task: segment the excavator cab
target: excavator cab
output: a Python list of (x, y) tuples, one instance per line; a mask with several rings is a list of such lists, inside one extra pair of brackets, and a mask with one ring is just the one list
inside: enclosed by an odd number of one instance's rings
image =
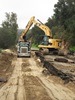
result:
[(51, 54), (58, 54), (59, 50), (61, 47), (61, 40), (59, 39), (53, 39), (48, 36), (45, 35), (42, 42), (40, 42), (42, 43), (38, 45), (39, 49), (45, 52), (45, 51)]
[(42, 42), (40, 43), (43, 45), (48, 45), (48, 43), (49, 37), (45, 35)]

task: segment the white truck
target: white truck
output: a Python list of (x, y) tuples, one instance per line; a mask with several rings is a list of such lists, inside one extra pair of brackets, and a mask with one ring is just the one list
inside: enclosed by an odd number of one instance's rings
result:
[(31, 57), (31, 43), (29, 42), (19, 41), (17, 45), (17, 57)]

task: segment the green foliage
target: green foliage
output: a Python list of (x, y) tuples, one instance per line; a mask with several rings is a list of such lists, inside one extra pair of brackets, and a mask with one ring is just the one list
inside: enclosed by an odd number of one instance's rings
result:
[(29, 40), (31, 40), (32, 36), (31, 30), (29, 30), (26, 35), (26, 39)]
[(56, 26), (56, 24), (55, 17), (53, 15), (52, 18), (48, 18), (47, 22), (45, 23), (50, 29), (55, 26)]
[(68, 21), (72, 20), (72, 17), (74, 20), (74, 17), (73, 17), (75, 14), (75, 0), (59, 0), (57, 4), (55, 4), (55, 8), (54, 11), (55, 13), (54, 14), (56, 21), (58, 25), (64, 26), (64, 29), (68, 29), (67, 28), (70, 23)]
[(71, 51), (75, 51), (75, 46), (71, 47), (70, 48)]
[(0, 29), (0, 48), (8, 48), (12, 45), (14, 45), (15, 38), (14, 37), (11, 31), (11, 30), (5, 28), (1, 28), (3, 29)]
[(38, 45), (33, 43), (32, 46), (32, 48), (38, 48)]
[(2, 53), (2, 49), (0, 47), (0, 53)]
[(51, 17), (53, 18), (49, 18), (47, 23), (46, 23), (50, 28), (51, 26), (52, 33), (55, 38), (61, 38), (65, 40), (66, 42), (67, 40), (70, 45), (75, 45), (75, 0), (58, 0), (57, 4), (55, 4), (54, 9), (54, 15)]
[(0, 30), (0, 48), (8, 48), (15, 44), (16, 43), (17, 31), (18, 26), (17, 23), (17, 15), (16, 14), (12, 12), (10, 15), (10, 13), (6, 13), (6, 19), (2, 24), (2, 28)]
[(68, 19), (66, 23), (67, 25), (67, 31), (73, 33), (75, 32), (75, 15), (72, 16), (72, 17)]
[(61, 26), (55, 26), (53, 27), (52, 28), (52, 34), (54, 38), (56, 38), (60, 39), (64, 38), (64, 35), (65, 31), (63, 27)]
[(17, 32), (18, 25), (17, 24), (17, 17), (16, 13), (12, 13), (14, 12), (10, 13), (6, 13), (6, 19), (2, 24), (3, 28), (9, 28), (13, 31), (11, 32)]

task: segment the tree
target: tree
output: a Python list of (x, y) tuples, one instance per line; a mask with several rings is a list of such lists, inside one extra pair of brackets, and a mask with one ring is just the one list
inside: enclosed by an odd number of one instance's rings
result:
[(50, 17), (52, 18), (48, 18), (47, 22), (45, 23), (51, 30), (52, 27), (57, 25), (55, 18), (55, 16)]
[(67, 22), (69, 18), (70, 19), (74, 14), (75, 16), (75, 0), (59, 0), (57, 4), (55, 4), (54, 8), (55, 6), (54, 13), (55, 11), (54, 15), (56, 19), (57, 24), (59, 25), (63, 25), (66, 30), (67, 26)]
[(17, 15), (16, 14), (12, 12), (13, 13), (6, 13), (6, 19), (2, 24), (2, 29), (0, 31), (0, 47), (3, 48), (7, 48), (15, 44), (16, 43), (17, 31), (18, 26), (17, 21)]
[(12, 13), (14, 12), (10, 13), (6, 13), (6, 19), (2, 24), (3, 28), (10, 28), (14, 31), (17, 32), (18, 25), (17, 22), (17, 17), (16, 13)]
[(65, 31), (64, 38), (67, 42), (68, 40), (71, 45), (75, 43), (74, 36), (75, 38), (75, 0), (59, 0), (57, 4), (55, 4), (55, 6), (53, 7), (55, 7), (54, 11), (55, 13), (54, 14), (57, 25), (58, 26), (60, 26), (60, 28), (63, 27)]
[(12, 34), (11, 29), (9, 32), (9, 30), (5, 28), (6, 29), (2, 28), (0, 30), (0, 48), (6, 49), (4, 48), (9, 48), (13, 42), (13, 37), (10, 35)]

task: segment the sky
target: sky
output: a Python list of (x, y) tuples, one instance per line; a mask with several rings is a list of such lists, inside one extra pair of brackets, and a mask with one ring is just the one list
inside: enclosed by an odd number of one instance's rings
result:
[(44, 23), (47, 22), (48, 18), (52, 16), (54, 12), (53, 10), (54, 8), (54, 4), (55, 4), (59, 1), (57, 0), (0, 0), (0, 26), (5, 19), (6, 19), (5, 14), (6, 12), (9, 13), (13, 12), (17, 14), (17, 22), (20, 29), (24, 29), (28, 22), (32, 16), (35, 16), (35, 18), (40, 20), (40, 21)]

